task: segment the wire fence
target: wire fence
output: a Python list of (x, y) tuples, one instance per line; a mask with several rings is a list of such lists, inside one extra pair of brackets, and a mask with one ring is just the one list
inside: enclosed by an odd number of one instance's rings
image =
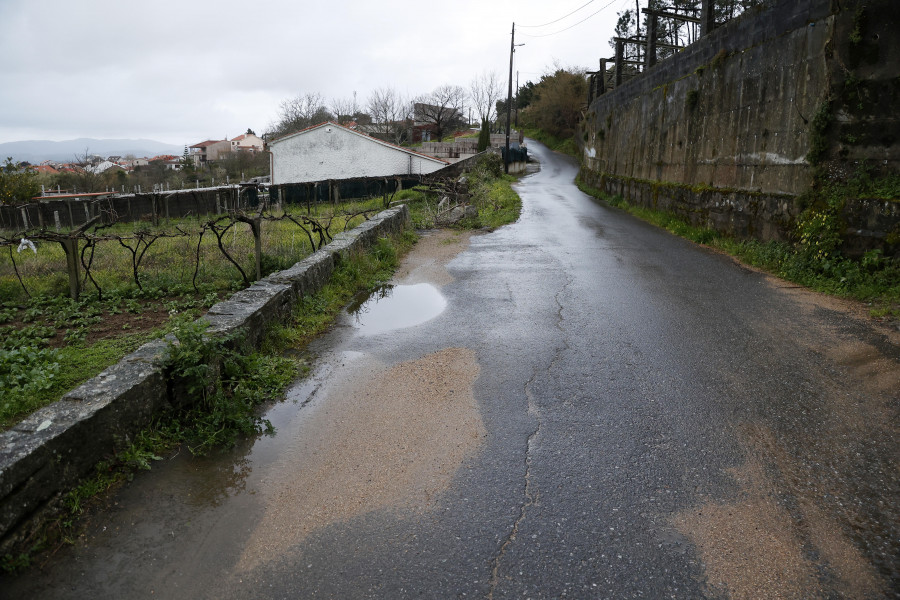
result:
[(122, 222), (100, 214), (75, 229), (63, 232), (36, 228), (0, 234), (0, 302), (18, 302), (36, 295), (69, 295), (74, 299), (87, 292), (96, 293), (99, 299), (111, 294), (134, 293), (141, 295), (160, 296), (180, 293), (242, 288), (271, 272), (286, 268), (329, 242), (335, 234), (357, 225), (382, 208), (382, 200), (317, 207), (315, 211), (291, 207), (273, 212), (264, 207), (254, 211), (232, 210), (220, 215), (165, 220), (156, 225), (145, 222)]

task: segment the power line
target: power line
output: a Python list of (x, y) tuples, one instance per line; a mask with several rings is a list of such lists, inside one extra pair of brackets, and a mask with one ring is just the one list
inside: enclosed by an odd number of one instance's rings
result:
[(593, 13), (587, 17), (577, 22), (570, 26), (558, 31), (552, 33), (544, 34), (539, 34), (535, 35), (523, 33), (521, 35), (528, 37), (534, 38), (547, 37), (559, 34), (568, 30), (574, 27), (583, 23), (604, 10), (608, 8), (618, 0), (612, 0), (607, 4), (605, 5), (597, 11)]
[(568, 17), (584, 8), (592, 3), (596, 0), (588, 0), (590, 1), (571, 12), (557, 19), (541, 25), (520, 25), (520, 27), (531, 28), (538, 28), (546, 26), (555, 23)]

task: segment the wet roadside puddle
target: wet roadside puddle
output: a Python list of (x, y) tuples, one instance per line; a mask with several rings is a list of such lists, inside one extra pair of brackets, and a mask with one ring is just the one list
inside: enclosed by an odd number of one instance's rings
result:
[(434, 285), (423, 283), (412, 285), (384, 285), (371, 294), (361, 298), (347, 308), (353, 326), (363, 335), (375, 335), (389, 331), (415, 326), (434, 318), (444, 311), (447, 305), (447, 301)]

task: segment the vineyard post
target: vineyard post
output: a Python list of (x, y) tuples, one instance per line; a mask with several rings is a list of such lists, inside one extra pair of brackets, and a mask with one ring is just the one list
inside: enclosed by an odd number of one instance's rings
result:
[(58, 240), (65, 252), (69, 279), (70, 297), (74, 300), (78, 299), (80, 292), (80, 280), (78, 250), (78, 236), (70, 236)]
[(250, 220), (251, 229), (255, 239), (255, 257), (256, 277), (257, 281), (262, 279), (261, 258), (261, 217), (258, 216)]
[(67, 267), (69, 278), (70, 295), (72, 299), (77, 300), (80, 294), (80, 275), (79, 271), (80, 257), (78, 251), (78, 240), (86, 230), (100, 220), (101, 216), (97, 215), (86, 222), (65, 236), (54, 236), (63, 248), (66, 255)]

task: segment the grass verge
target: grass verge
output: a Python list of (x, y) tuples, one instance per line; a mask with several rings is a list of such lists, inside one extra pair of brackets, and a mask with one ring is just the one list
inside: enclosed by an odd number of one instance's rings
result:
[(584, 192), (641, 219), (692, 241), (719, 249), (747, 263), (784, 279), (824, 293), (865, 302), (869, 305), (871, 317), (881, 320), (900, 320), (900, 260), (885, 258), (879, 250), (869, 251), (858, 261), (833, 252), (824, 258), (816, 249), (815, 244), (797, 246), (782, 242), (763, 242), (755, 240), (739, 240), (707, 228), (693, 226), (684, 219), (673, 214), (630, 204), (620, 196), (611, 197), (598, 189), (587, 185), (578, 180), (578, 187)]
[(563, 153), (578, 159), (580, 155), (574, 138), (559, 138), (541, 130), (535, 129), (523, 129), (524, 136), (537, 140), (552, 150), (558, 152)]

